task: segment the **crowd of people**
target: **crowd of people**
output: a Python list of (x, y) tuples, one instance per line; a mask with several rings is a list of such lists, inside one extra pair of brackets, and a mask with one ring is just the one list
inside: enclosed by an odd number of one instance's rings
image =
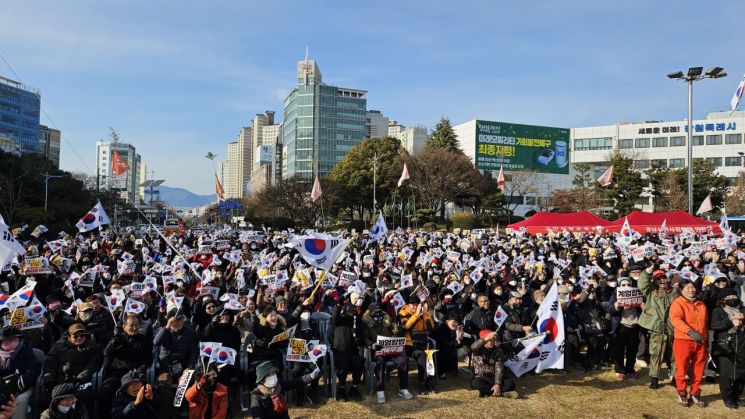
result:
[[(381, 404), (392, 394), (407, 400), (439, 390), (440, 382), (466, 373), (477, 396), (517, 398), (516, 382), (519, 378), (510, 365), (527, 345), (525, 338), (558, 333), (535, 321), (545, 300), (554, 291), (563, 319), (563, 371), (613, 368), (619, 380), (638, 380), (639, 370), (648, 368), (650, 392), (669, 382), (676, 388), (680, 405), (705, 406), (700, 390), (704, 379), (718, 380), (721, 397), (728, 408), (739, 407), (745, 383), (745, 236), (725, 231), (723, 235), (684, 233), (673, 235), (550, 232), (542, 235), (488, 231), (450, 233), (396, 230), (375, 238), (365, 233), (339, 233), (350, 242), (329, 269), (321, 270), (294, 247), (297, 238), (323, 241), (320, 237), (292, 231), (239, 231), (227, 227), (194, 229), (168, 236), (110, 229), (55, 237), (15, 232), (26, 251), (1, 269), (3, 325), (0, 335), (0, 397), (14, 387), (0, 411), (0, 417), (26, 418), (37, 408), (43, 418), (150, 418), (155, 417), (224, 418), (246, 409), (255, 418), (289, 418), (288, 405), (322, 404), (320, 389), (336, 375), (336, 397), (339, 401), (360, 400), (370, 393)], [(289, 359), (290, 341), (306, 343)], [(416, 366), (416, 385), (409, 385), (409, 363)], [(397, 387), (386, 378), (397, 369)]]

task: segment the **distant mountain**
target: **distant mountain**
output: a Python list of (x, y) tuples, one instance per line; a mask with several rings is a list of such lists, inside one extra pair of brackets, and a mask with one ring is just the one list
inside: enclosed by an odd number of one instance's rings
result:
[(198, 195), (182, 188), (172, 187), (162, 185), (159, 187), (161, 201), (165, 201), (173, 207), (189, 207), (187, 208), (199, 207), (216, 201), (216, 197), (214, 194), (210, 195)]

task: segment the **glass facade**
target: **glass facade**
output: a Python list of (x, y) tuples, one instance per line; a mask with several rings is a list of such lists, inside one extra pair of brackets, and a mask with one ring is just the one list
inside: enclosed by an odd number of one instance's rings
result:
[(43, 153), (44, 149), (40, 137), (40, 94), (12, 80), (0, 77), (0, 137), (6, 151), (16, 151), (22, 154), (33, 153)]
[(313, 64), (298, 63), (298, 84), (285, 100), (282, 138), (284, 159), (283, 178), (297, 176), (312, 180), (316, 171), (320, 177), (330, 172), (334, 165), (339, 162), (350, 149), (361, 142), (365, 138), (366, 126), (366, 91), (339, 87), (323, 84), (320, 77), (320, 72), (314, 62), (309, 62)]

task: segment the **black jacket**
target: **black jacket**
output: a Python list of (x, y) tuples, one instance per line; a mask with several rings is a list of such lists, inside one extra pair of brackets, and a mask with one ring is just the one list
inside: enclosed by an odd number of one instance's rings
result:
[(158, 405), (157, 407), (156, 399), (150, 400), (143, 398), (142, 403), (138, 406), (134, 405), (135, 398), (128, 395), (124, 388), (120, 388), (117, 392), (112, 404), (111, 418), (116, 419), (151, 419), (157, 417)]
[(145, 335), (138, 333), (132, 336), (130, 336), (120, 331), (116, 333), (105, 349), (105, 355), (107, 356), (109, 364), (108, 366), (107, 377), (117, 376), (121, 376), (134, 369), (144, 371), (152, 361), (152, 341), (148, 339)]
[(182, 369), (193, 368), (196, 364), (199, 354), (197, 337), (192, 327), (184, 326), (177, 334), (166, 328), (161, 328), (158, 332), (154, 340), (154, 346), (160, 346), (159, 358), (161, 371), (166, 371), (172, 361), (180, 361)]
[[(714, 333), (714, 339), (712, 343), (712, 356), (717, 357), (726, 357), (733, 361), (737, 366), (737, 370), (741, 372), (745, 371), (745, 326), (740, 326), (735, 333), (728, 333), (733, 326), (732, 322), (722, 307), (719, 306), (712, 310), (710, 328)], [(729, 371), (725, 372), (720, 367), (720, 373), (729, 377)]]
[(33, 387), (37, 381), (39, 374), (41, 371), (41, 362), (36, 360), (32, 348), (26, 342), (22, 340), (17, 353), (10, 361), (7, 368), (0, 369), (0, 377), (5, 377), (12, 374), (17, 370), (23, 379), (23, 386), (21, 392)]
[(93, 341), (88, 338), (83, 345), (77, 346), (72, 345), (65, 336), (54, 345), (44, 360), (43, 367), (43, 382), (46, 388), (50, 390), (56, 385), (65, 382), (72, 382), (85, 383), (90, 382), (93, 374), (99, 370), (102, 364), (101, 348)]

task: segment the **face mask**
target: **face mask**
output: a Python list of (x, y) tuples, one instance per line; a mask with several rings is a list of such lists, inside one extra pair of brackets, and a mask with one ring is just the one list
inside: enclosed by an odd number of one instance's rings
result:
[(472, 293), (470, 297), (471, 297), (472, 300), (476, 300), (477, 296), (477, 294), (476, 293)]
[(306, 321), (310, 319), (310, 313), (308, 312), (303, 312), (300, 316), (301, 320), (305, 320)]
[(631, 274), (630, 277), (635, 280), (635, 281), (639, 279), (640, 275), (638, 274)]
[(567, 302), (570, 300), (570, 296), (567, 294), (560, 294), (559, 297), (559, 299), (562, 303)]
[(373, 316), (373, 321), (378, 324), (381, 324), (383, 321), (383, 316)]
[(70, 406), (66, 406), (58, 405), (57, 407), (60, 412), (64, 414), (68, 413), (71, 410), (75, 408), (75, 404), (74, 404)]
[(725, 304), (731, 307), (737, 307), (741, 304), (740, 303), (737, 299), (733, 299), (729, 300), (725, 300)]
[(212, 391), (215, 389), (216, 385), (216, 381), (214, 378), (210, 378), (205, 385), (205, 390), (208, 391)]
[(606, 284), (610, 287), (616, 287), (617, 283), (616, 285), (616, 282), (609, 282)]
[(264, 385), (269, 388), (274, 388), (278, 383), (278, 378), (276, 374), (273, 374), (265, 379)]
[(87, 323), (87, 322), (91, 320), (93, 316), (93, 311), (88, 311), (80, 313), (80, 316), (79, 316), (82, 321)]

